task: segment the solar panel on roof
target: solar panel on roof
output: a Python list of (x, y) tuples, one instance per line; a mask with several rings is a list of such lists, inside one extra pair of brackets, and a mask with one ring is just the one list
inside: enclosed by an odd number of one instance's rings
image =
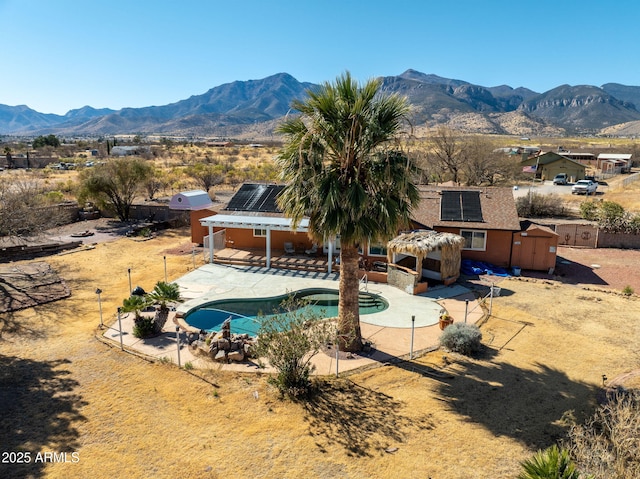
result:
[(462, 221), (462, 206), (459, 192), (455, 191), (442, 191), (441, 208), (441, 220), (446, 221)]
[(276, 199), (284, 186), (280, 185), (244, 184), (232, 198), (225, 209), (229, 211), (275, 212), (281, 212), (276, 203)]
[(482, 222), (483, 218), (480, 200), (480, 191), (461, 191), (462, 201), (463, 217), (463, 221), (478, 222)]
[(480, 200), (480, 191), (443, 191), (441, 201), (441, 211), (440, 220), (445, 221), (478, 222), (482, 222), (483, 218)]

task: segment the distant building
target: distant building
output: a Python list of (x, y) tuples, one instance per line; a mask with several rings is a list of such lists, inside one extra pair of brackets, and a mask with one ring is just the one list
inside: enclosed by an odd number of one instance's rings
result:
[(140, 155), (151, 152), (149, 146), (143, 146), (137, 145), (135, 146), (116, 146), (112, 147), (110, 152), (111, 156), (119, 156), (119, 157)]

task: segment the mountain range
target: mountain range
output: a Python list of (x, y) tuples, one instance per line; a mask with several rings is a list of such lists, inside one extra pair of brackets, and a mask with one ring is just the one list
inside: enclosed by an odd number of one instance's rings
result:
[[(506, 85), (487, 87), (407, 69), (402, 75), (381, 77), (383, 91), (406, 96), (412, 106), (411, 122), (417, 134), (435, 126), (444, 125), (464, 132), (542, 136), (555, 136), (569, 134), (598, 134), (634, 136), (640, 134), (640, 87), (610, 83), (600, 86), (581, 85), (577, 86), (562, 85), (541, 94), (523, 87), (515, 88)], [(51, 134), (63, 136), (94, 136), (120, 134), (145, 134), (203, 136), (268, 139), (281, 118), (292, 112), (290, 106), (293, 99), (304, 99), (307, 91), (319, 87), (313, 83), (300, 82), (287, 73), (279, 73), (260, 80), (237, 81), (212, 88), (205, 93), (166, 105), (116, 110), (85, 107), (69, 111), (66, 115), (44, 114), (24, 106), (9, 106), (0, 104), (0, 134), (32, 136)]]

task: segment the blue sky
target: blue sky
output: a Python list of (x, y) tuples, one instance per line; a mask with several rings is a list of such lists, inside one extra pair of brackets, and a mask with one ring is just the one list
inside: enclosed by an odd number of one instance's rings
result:
[(566, 0), (513, 1), (499, 0), (459, 0), (452, 2), (425, 0), (362, 1), (350, 0), (179, 0), (0, 0), (1, 38), (0, 105), (26, 105), (41, 112), (62, 114), (85, 105), (114, 108), (164, 105), (204, 93), (210, 88), (237, 80), (259, 79), (284, 71), (301, 81), (321, 83), (349, 70), (360, 82), (376, 76), (398, 75), (410, 68), (485, 86), (508, 85), (542, 92), (563, 84), (589, 84), (599, 86), (608, 82), (640, 86), (640, 72), (637, 31), (640, 20), (640, 3), (635, 0), (622, 0), (614, 2)]

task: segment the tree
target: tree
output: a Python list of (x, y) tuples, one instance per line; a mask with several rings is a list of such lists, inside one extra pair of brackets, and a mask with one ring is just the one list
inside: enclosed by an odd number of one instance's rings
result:
[(23, 174), (15, 176), (9, 176), (0, 181), (0, 236), (23, 237), (33, 236), (60, 223), (62, 213), (53, 207), (44, 209), (58, 201), (58, 195), (53, 195), (43, 187), (39, 178), (33, 174)]
[(446, 127), (438, 127), (435, 133), (431, 137), (432, 147), (429, 153), (429, 160), (437, 165), (443, 172), (448, 173), (455, 184), (459, 184), (461, 179), (461, 171), (466, 160), (466, 156), (463, 150), (463, 142), (457, 133)]
[(323, 314), (308, 308), (309, 304), (291, 297), (283, 302), (281, 306), (282, 313), (271, 316), (265, 316), (258, 319), (260, 323), (256, 352), (259, 357), (264, 357), (277, 372), (276, 376), (269, 381), (284, 395), (294, 398), (306, 396), (311, 392), (310, 374), (313, 372), (314, 366), (311, 361), (314, 356), (318, 354), (323, 347), (335, 337), (335, 327), (329, 322), (323, 320)]
[(393, 140), (398, 140), (402, 123), (409, 110), (407, 100), (396, 95), (386, 96), (380, 94), (381, 81), (372, 79), (361, 87), (348, 72), (336, 79), (335, 83), (325, 83), (317, 90), (308, 92), (306, 101), (294, 101), (292, 107), (300, 112), (301, 116), (288, 119), (277, 130), (285, 135), (286, 141), (276, 158), (286, 184), (278, 200), (279, 205), (296, 226), (304, 216), (309, 216), (309, 235), (314, 242), (322, 243), (328, 238), (339, 236), (341, 241), (338, 330), (341, 337), (340, 349), (356, 351), (362, 348), (358, 303), (359, 280), (358, 271), (359, 247), (368, 241), (385, 242), (396, 235), (400, 227), (409, 225), (411, 209), (419, 202), (419, 193), (412, 180), (417, 172), (414, 164)]
[(503, 178), (508, 175), (512, 162), (506, 154), (496, 152), (494, 146), (490, 141), (483, 137), (475, 135), (469, 138), (462, 144), (462, 155), (464, 159), (462, 166), (462, 173), (465, 183), (469, 186), (473, 186), (486, 185), (493, 186), (499, 178)]
[(169, 178), (167, 174), (162, 170), (154, 167), (151, 167), (150, 173), (144, 182), (144, 188), (147, 194), (149, 200), (154, 200), (156, 194), (168, 186), (169, 182)]
[(185, 169), (185, 173), (194, 179), (201, 186), (203, 190), (207, 192), (214, 186), (222, 183), (224, 176), (222, 164), (216, 163), (210, 164), (198, 163), (197, 164), (190, 166)]
[(39, 136), (33, 140), (32, 145), (33, 149), (42, 148), (48, 146), (55, 148), (59, 147), (61, 143), (59, 139), (55, 135), (51, 134), (46, 136)]
[(81, 199), (91, 198), (101, 205), (112, 209), (121, 221), (128, 221), (130, 217), (130, 209), (136, 196), (153, 170), (150, 165), (140, 158), (120, 158), (109, 161), (102, 165), (83, 171), (81, 177), (81, 190), (80, 195)]
[(6, 157), (7, 167), (8, 169), (12, 169), (14, 167), (14, 163), (12, 155), (12, 150), (9, 146), (5, 146), (4, 151), (4, 153)]

